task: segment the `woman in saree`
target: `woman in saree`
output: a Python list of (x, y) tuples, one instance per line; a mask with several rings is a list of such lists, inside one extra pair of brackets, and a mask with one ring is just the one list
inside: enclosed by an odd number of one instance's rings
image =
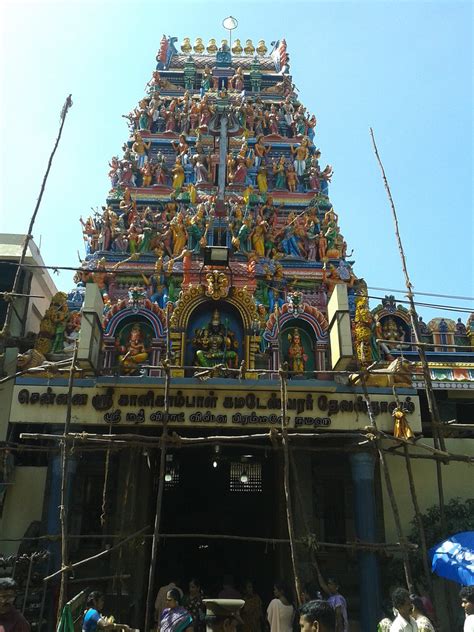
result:
[(166, 607), (161, 614), (159, 626), (159, 632), (193, 632), (193, 621), (192, 617), (186, 609), (180, 605), (181, 598), (181, 594), (177, 589), (173, 588), (167, 592), (166, 599)]

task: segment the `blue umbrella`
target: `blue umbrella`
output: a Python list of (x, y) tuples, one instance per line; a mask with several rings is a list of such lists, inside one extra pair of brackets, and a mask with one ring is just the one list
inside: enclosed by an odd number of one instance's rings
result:
[(454, 581), (465, 586), (469, 586), (474, 585), (474, 531), (469, 531), (456, 534), (447, 539), (430, 549), (429, 553), (432, 563), (432, 571), (440, 576)]

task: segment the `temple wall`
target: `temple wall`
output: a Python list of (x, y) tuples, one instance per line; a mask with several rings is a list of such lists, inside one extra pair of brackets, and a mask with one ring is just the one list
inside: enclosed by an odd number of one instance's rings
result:
[[(414, 514), (405, 462), (402, 457), (392, 457), (387, 455), (387, 462), (389, 467), (394, 493), (396, 498), (405, 535), (408, 533)], [(420, 509), (423, 513), (431, 506), (438, 503), (438, 494), (436, 470), (436, 462), (433, 460), (411, 459), (413, 474)], [(445, 499), (446, 504), (455, 497), (466, 499), (473, 496), (472, 485), (472, 466), (462, 462), (452, 462), (448, 465), (442, 465), (442, 471)], [(397, 542), (398, 538), (391, 507), (384, 480), (382, 480), (383, 500), (386, 542)], [(452, 453), (474, 456), (474, 439), (446, 439), (446, 450)], [(433, 439), (423, 439), (422, 442), (433, 447)], [(424, 450), (424, 454), (430, 454)]]
[[(0, 521), (0, 537), (5, 538), (21, 538), (32, 521), (41, 520), (46, 481), (47, 467), (27, 467), (19, 466), (14, 468), (13, 483), (8, 486), (3, 512)], [(3, 542), (2, 544), (2, 554), (7, 555), (16, 553), (21, 542)]]

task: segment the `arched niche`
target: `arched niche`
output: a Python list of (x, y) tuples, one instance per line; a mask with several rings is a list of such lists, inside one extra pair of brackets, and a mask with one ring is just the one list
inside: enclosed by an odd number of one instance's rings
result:
[(139, 322), (148, 322), (152, 327), (155, 338), (165, 338), (164, 326), (159, 314), (153, 311), (143, 307), (136, 309), (129, 307), (121, 310), (114, 314), (104, 322), (105, 326), (104, 335), (112, 337), (116, 336), (116, 331), (121, 328), (124, 321), (128, 321), (130, 319), (135, 319)]
[(270, 350), (270, 369), (278, 370), (280, 361), (279, 344), (282, 348), (283, 359), (286, 359), (289, 345), (288, 336), (294, 328), (301, 330), (302, 341), (310, 348), (311, 359), (306, 370), (317, 371), (322, 371), (326, 370), (328, 343), (328, 322), (324, 315), (314, 307), (304, 303), (297, 314), (292, 310), (290, 305), (286, 303), (282, 306), (278, 321), (275, 314), (271, 314), (268, 320), (266, 330), (263, 336)]
[(411, 343), (411, 328), (409, 323), (403, 318), (398, 313), (381, 316), (379, 317), (383, 339), (392, 341), (390, 343), (386, 343), (389, 348), (396, 348), (400, 346), (400, 343)]
[(394, 296), (386, 296), (378, 306), (372, 310), (372, 314), (379, 322), (383, 339), (391, 341), (390, 343), (385, 343), (389, 349), (395, 349), (400, 347), (400, 343), (405, 343), (410, 344), (412, 340), (412, 331), (410, 315), (407, 309), (401, 305), (397, 305)]
[[(287, 362), (290, 369), (290, 379), (307, 379), (314, 376), (307, 373), (317, 370), (317, 346), (314, 331), (308, 321), (295, 318), (287, 321), (282, 329), (281, 334), (282, 358)], [(302, 367), (306, 373), (301, 374), (294, 365), (298, 363), (293, 356), (292, 351), (295, 347), (295, 338), (297, 334), (300, 338), (300, 342), (304, 352), (304, 357), (301, 361)]]
[[(245, 360), (247, 368), (253, 369), (255, 365), (255, 353), (258, 348), (258, 342), (252, 335), (252, 326), (257, 317), (256, 305), (252, 295), (244, 288), (231, 288), (227, 297), (218, 301), (213, 300), (206, 296), (204, 287), (190, 285), (180, 296), (170, 319), (170, 335), (173, 353), (175, 354), (176, 364), (187, 365), (187, 361), (191, 356), (189, 349), (190, 338), (192, 339), (196, 326), (191, 318), (205, 318), (201, 315), (208, 313), (210, 317), (214, 308), (219, 305), (225, 305), (228, 313), (233, 315), (242, 331), (242, 342), (239, 351), (239, 360)], [(173, 373), (176, 377), (184, 375), (184, 371), (177, 369)]]
[[(238, 368), (241, 361), (245, 359), (246, 349), (245, 331), (241, 315), (236, 306), (231, 303), (224, 301), (207, 300), (199, 303), (190, 314), (186, 331), (186, 342), (184, 352), (184, 366), (206, 366), (206, 360), (211, 365), (225, 362), (230, 368)], [(218, 343), (217, 353), (223, 353), (223, 358), (206, 358), (206, 353), (210, 353), (210, 348), (203, 350), (200, 342), (205, 335)], [(196, 354), (200, 348), (205, 353), (200, 357)], [(230, 343), (230, 347), (225, 342), (226, 337)], [(185, 375), (194, 373), (188, 370)]]
[[(106, 320), (104, 335), (104, 369), (111, 373), (123, 373), (132, 374), (140, 371), (140, 365), (158, 366), (165, 352), (166, 346), (166, 333), (159, 313), (144, 307), (138, 308), (125, 307)], [(127, 346), (130, 342), (130, 335), (134, 327), (140, 329), (147, 355), (146, 360), (137, 363), (137, 370), (130, 363), (126, 371), (120, 358), (127, 353)], [(161, 375), (160, 369), (148, 369), (147, 374), (157, 376)]]

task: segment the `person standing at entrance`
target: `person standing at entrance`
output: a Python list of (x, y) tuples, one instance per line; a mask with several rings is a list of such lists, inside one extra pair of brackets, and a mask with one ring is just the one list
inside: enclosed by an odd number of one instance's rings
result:
[(412, 616), (415, 620), (417, 624), (419, 632), (435, 632), (435, 628), (428, 617), (424, 608), (423, 602), (420, 596), (416, 595), (410, 595), (411, 600), (413, 608), (412, 612)]
[(241, 617), (244, 623), (243, 626), (243, 632), (261, 632), (262, 628), (263, 616), (262, 601), (259, 595), (254, 592), (253, 583), (251, 580), (247, 580), (243, 587), (243, 598), (245, 602), (241, 612)]
[(16, 582), (11, 578), (0, 578), (0, 632), (30, 632), (30, 625), (23, 616), (14, 606), (17, 588)]
[(203, 595), (200, 582), (197, 578), (192, 578), (189, 582), (189, 592), (184, 601), (184, 605), (191, 615), (193, 620), (193, 624), (194, 632), (204, 632), (205, 627), (204, 622), (204, 616), (205, 610), (203, 602)]
[(274, 586), (274, 598), (270, 603), (267, 609), (267, 619), (270, 625), (270, 632), (291, 632), (294, 616), (294, 609), (288, 598), (289, 594), (289, 591), (283, 582), (277, 582)]
[(392, 594), (392, 603), (397, 612), (397, 615), (390, 628), (390, 632), (418, 632), (418, 627), (416, 622), (411, 615), (413, 608), (409, 593), (405, 588), (396, 588)]
[(103, 617), (102, 612), (104, 605), (104, 594), (98, 591), (92, 591), (87, 598), (86, 606), (87, 608), (84, 614), (82, 625), (82, 632), (95, 632), (99, 629), (108, 630), (122, 630), (125, 632), (131, 632), (131, 628), (124, 624), (115, 623), (112, 618)]
[(322, 601), (323, 599), (322, 595), (318, 589), (316, 585), (311, 582), (308, 582), (303, 585), (300, 596), (301, 603), (304, 604), (308, 602), (317, 600)]
[(461, 599), (461, 605), (465, 612), (464, 632), (474, 632), (474, 585), (469, 587), (465, 587), (460, 591), (459, 596)]
[(347, 604), (346, 600), (339, 592), (339, 582), (334, 578), (328, 578), (326, 582), (317, 568), (318, 580), (322, 590), (329, 595), (328, 602), (335, 612), (336, 622), (335, 632), (349, 632), (349, 628), (347, 610)]
[(176, 583), (173, 578), (167, 585), (160, 587), (155, 602), (155, 621), (159, 623), (161, 615), (163, 611), (167, 606), (167, 594), (172, 588), (177, 589), (180, 594), (180, 599), (184, 598), (183, 597), (183, 591), (177, 586), (177, 581)]
[(180, 605), (181, 594), (176, 587), (168, 591), (166, 599), (167, 606), (162, 612), (160, 619), (159, 626), (160, 632), (193, 632), (193, 621), (192, 617), (186, 609)]
[(335, 629), (335, 614), (333, 608), (326, 602), (322, 600), (313, 600), (304, 604), (299, 611), (300, 614), (299, 625), (301, 632), (333, 632)]

